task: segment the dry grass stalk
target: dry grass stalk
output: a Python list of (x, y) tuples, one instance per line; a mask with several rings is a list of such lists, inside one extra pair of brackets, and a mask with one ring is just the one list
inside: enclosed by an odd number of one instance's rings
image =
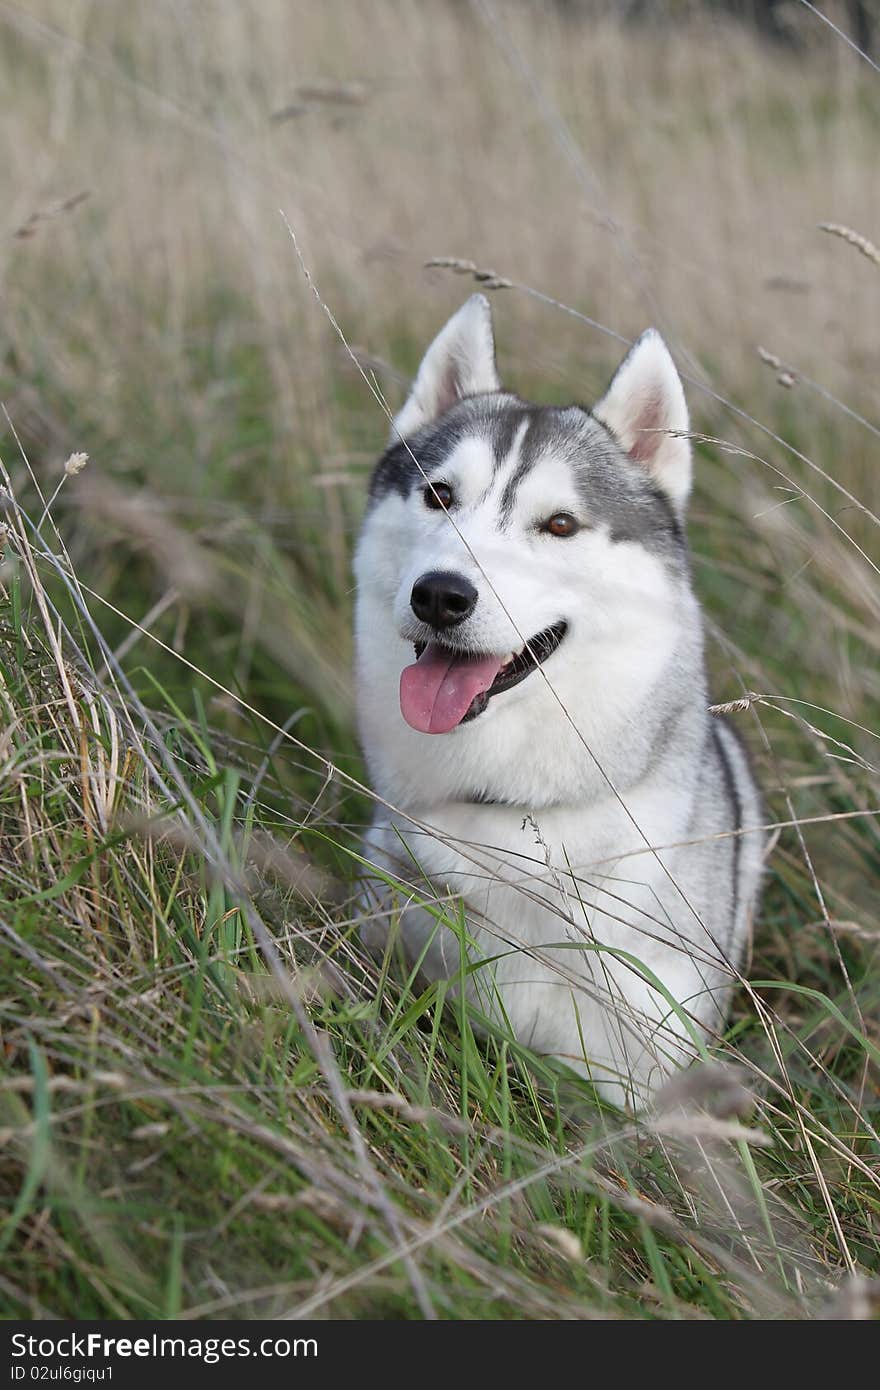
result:
[(820, 230), (839, 238), (853, 246), (864, 256), (875, 265), (880, 267), (880, 250), (865, 236), (842, 224), (830, 222), (818, 224)]

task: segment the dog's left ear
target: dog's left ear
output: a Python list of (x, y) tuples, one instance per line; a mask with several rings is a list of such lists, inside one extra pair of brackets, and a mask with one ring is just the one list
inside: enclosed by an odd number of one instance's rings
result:
[(593, 415), (611, 430), (631, 459), (646, 469), (679, 510), (684, 511), (690, 491), (692, 471), (690, 440), (677, 434), (689, 430), (689, 417), (681, 381), (665, 342), (656, 329), (648, 329), (636, 342), (618, 369), (606, 393), (593, 410)]
[(425, 354), (409, 397), (394, 419), (390, 441), (392, 445), (438, 417), (464, 397), (499, 390), (501, 384), (497, 373), (491, 311), (487, 298), (480, 293), (470, 297), (439, 333)]

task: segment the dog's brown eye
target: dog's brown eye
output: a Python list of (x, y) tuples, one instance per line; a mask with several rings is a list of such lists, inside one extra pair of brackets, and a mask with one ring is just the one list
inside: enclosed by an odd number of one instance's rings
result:
[(542, 529), (556, 537), (564, 538), (572, 536), (579, 528), (576, 519), (570, 514), (562, 512), (551, 516)]
[(453, 504), (454, 495), (451, 487), (443, 482), (429, 484), (424, 488), (423, 495), (426, 506), (435, 510), (446, 510)]

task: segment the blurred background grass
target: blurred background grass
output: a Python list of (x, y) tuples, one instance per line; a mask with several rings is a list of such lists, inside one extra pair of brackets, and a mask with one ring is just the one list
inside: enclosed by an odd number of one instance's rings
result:
[[(4, 903), (8, 981), (0, 1015), (7, 1079), (0, 1181), (15, 1266), (0, 1289), (11, 1310), (97, 1316), (314, 1310), (345, 1316), (809, 1315), (844, 1275), (877, 1269), (878, 942), (878, 469), (880, 265), (818, 224), (829, 221), (879, 239), (880, 76), (804, 6), (789, 6), (785, 44), (717, 5), (673, 4), (626, 23), (614, 4), (408, 2), (106, 5), (89, 0), (0, 4), (4, 208), (0, 244), (0, 450), (18, 506), (36, 523), (74, 450), (91, 458), (51, 507), (70, 560), (55, 565), (17, 511), (4, 578)], [(771, 1150), (713, 1157), (741, 1227), (735, 1265), (692, 1161), (621, 1135), (511, 1051), (439, 1024), (438, 993), (376, 974), (354, 947), (344, 901), (357, 829), (369, 814), (352, 722), (350, 548), (387, 421), (303, 277), (282, 213), (356, 358), (394, 407), (433, 332), (473, 288), (473, 275), (425, 265), (452, 256), (512, 283), (492, 292), (503, 378), (536, 400), (596, 399), (627, 342), (652, 322), (665, 334), (685, 375), (699, 448), (691, 528), (697, 586), (711, 620), (715, 699), (765, 696), (734, 717), (751, 745), (778, 831), (750, 974), (775, 986), (738, 997), (730, 1043), (757, 1087)], [(256, 895), (284, 957), (338, 964), (316, 1007), (344, 1088), (369, 1097), (353, 1130), (305, 1023), (262, 972), (241, 881), (261, 835), (292, 857)], [(131, 685), (116, 701), (98, 642), (76, 601), (86, 601)], [(182, 808), (192, 841), (143, 837), (143, 816)], [(536, 1173), (586, 1145), (593, 1156), (556, 1188)], [(390, 1192), (370, 1205), (358, 1142), (358, 1129)], [(52, 642), (60, 618), (70, 626), (71, 698)], [(422, 1241), (416, 1268), (399, 1254), (404, 1236)], [(574, 1235), (584, 1262), (547, 1230)], [(504, 1187), (527, 1173), (525, 1196)]]

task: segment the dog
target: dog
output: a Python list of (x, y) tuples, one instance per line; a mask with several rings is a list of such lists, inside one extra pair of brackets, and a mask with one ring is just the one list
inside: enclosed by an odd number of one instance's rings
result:
[(645, 1107), (669, 1074), (701, 1055), (722, 1030), (759, 893), (762, 863), (761, 800), (745, 751), (727, 723), (709, 713), (701, 607), (693, 591), (685, 526), (692, 471), (688, 413), (681, 381), (662, 337), (651, 328), (634, 344), (594, 409), (533, 405), (501, 387), (489, 300), (474, 294), (431, 343), (371, 478), (367, 508), (356, 550), (355, 658), (359, 732), (378, 809), (364, 842), (364, 941), (373, 952), (388, 949), (389, 932), (424, 976), (463, 990), (484, 1028), (503, 1028), (530, 1051), (559, 1060), (591, 1080), (605, 1101), (635, 1111)]

